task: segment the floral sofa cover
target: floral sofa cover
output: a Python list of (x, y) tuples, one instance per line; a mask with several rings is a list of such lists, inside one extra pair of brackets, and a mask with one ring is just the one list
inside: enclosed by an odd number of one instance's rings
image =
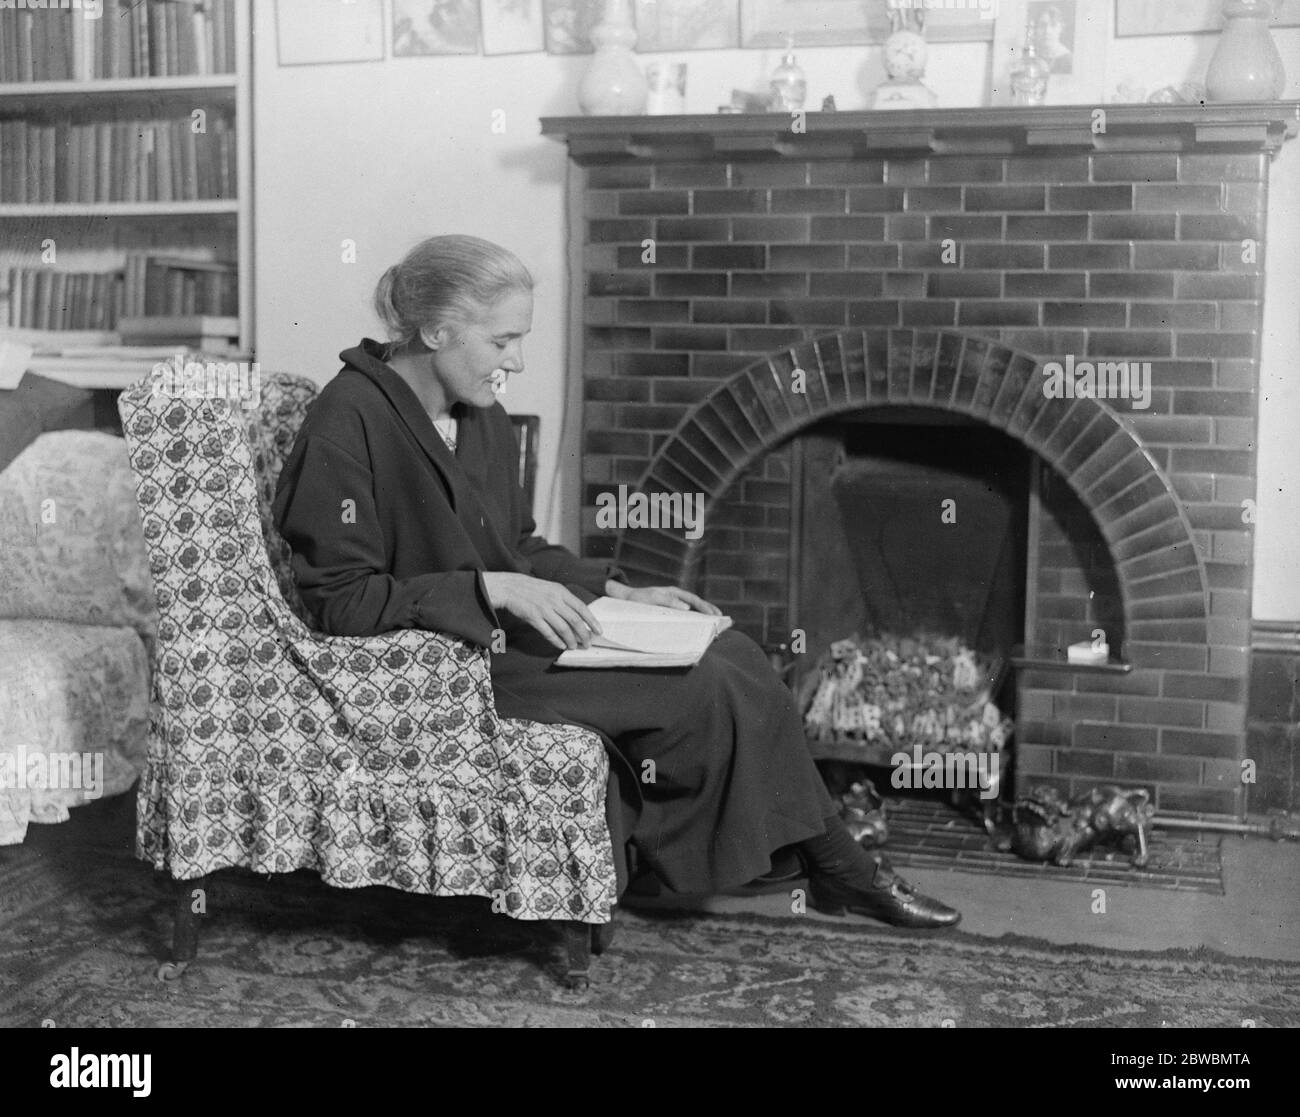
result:
[(0, 473), (0, 845), (22, 843), (30, 823), (66, 822), (71, 806), (128, 790), (144, 768), (148, 719), (149, 663), (156, 622), (152, 583), (134, 495), (134, 483), (123, 439), (100, 431), (68, 430), (41, 434)]

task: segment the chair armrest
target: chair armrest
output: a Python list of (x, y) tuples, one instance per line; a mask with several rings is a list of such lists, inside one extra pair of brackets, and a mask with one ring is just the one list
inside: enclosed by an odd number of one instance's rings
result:
[[(288, 640), (291, 652), (312, 675), (324, 681), (335, 693), (331, 698), (365, 709), (377, 703), (385, 693), (400, 708), (407, 708), (408, 695), (431, 708), (452, 706), (446, 715), (452, 728), (468, 719), (478, 722), (479, 732), (488, 737), (499, 733), (500, 729), (492, 688), (487, 650), (455, 636), (425, 630), (407, 629), (365, 637), (328, 636), (303, 627)], [(400, 716), (393, 730), (401, 737)]]

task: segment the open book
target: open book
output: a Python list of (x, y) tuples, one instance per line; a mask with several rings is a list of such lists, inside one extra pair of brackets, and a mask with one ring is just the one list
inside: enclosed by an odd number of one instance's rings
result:
[(579, 668), (638, 667), (675, 667), (692, 665), (700, 659), (714, 638), (732, 624), (731, 618), (604, 597), (600, 597), (587, 606), (603, 629), (603, 635), (594, 637), (592, 648), (566, 650), (556, 661), (557, 666)]

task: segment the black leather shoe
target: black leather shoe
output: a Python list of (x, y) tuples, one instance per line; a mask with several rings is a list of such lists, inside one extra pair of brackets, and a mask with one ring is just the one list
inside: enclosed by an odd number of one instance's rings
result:
[(936, 900), (919, 893), (885, 864), (878, 862), (872, 886), (864, 889), (850, 886), (835, 878), (816, 874), (809, 878), (810, 901), (815, 909), (826, 914), (841, 916), (849, 912), (866, 915), (896, 926), (914, 928), (938, 928), (956, 926), (961, 918), (960, 913)]

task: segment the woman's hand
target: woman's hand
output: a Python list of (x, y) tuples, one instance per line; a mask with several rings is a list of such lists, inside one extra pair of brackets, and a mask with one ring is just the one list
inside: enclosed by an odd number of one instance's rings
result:
[(610, 580), (606, 586), (606, 596), (682, 610), (693, 610), (712, 615), (721, 615), (721, 610), (692, 593), (675, 586), (646, 587), (634, 589)]
[(521, 574), (505, 572), (483, 572), (481, 576), (493, 609), (506, 609), (533, 627), (552, 644), (561, 650), (590, 647), (592, 635), (602, 634), (599, 624), (583, 602), (564, 586), (558, 583)]

